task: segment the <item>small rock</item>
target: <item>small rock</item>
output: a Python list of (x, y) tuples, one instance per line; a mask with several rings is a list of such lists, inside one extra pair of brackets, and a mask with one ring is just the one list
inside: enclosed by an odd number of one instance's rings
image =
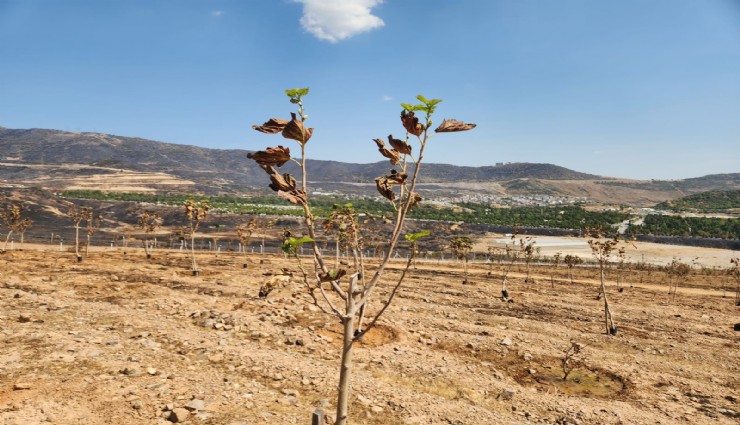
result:
[(513, 396), (515, 393), (515, 391), (510, 389), (504, 389), (497, 397), (497, 399), (506, 401), (511, 400)]
[(184, 408), (176, 408), (172, 410), (167, 418), (167, 420), (171, 422), (176, 423), (184, 422), (188, 418), (189, 414), (188, 410)]
[(20, 314), (18, 318), (18, 322), (23, 323), (27, 323), (31, 321), (32, 320), (30, 316), (26, 314)]
[(510, 338), (505, 338), (501, 341), (501, 345), (508, 346), (512, 345), (512, 342)]
[(523, 358), (526, 361), (531, 361), (533, 357), (530, 353), (524, 353)]
[(185, 404), (185, 408), (191, 411), (201, 411), (205, 410), (205, 405), (204, 401), (200, 399), (194, 398), (186, 405)]
[(134, 368), (129, 368), (127, 367), (122, 370), (121, 369), (121, 373), (127, 376), (135, 377), (141, 375), (141, 373), (138, 369)]
[(27, 390), (31, 389), (31, 384), (29, 383), (19, 382), (13, 385), (13, 390), (17, 391), (20, 390)]
[(358, 401), (362, 404), (366, 406), (369, 406), (371, 403), (371, 401), (367, 398), (363, 396), (358, 394), (357, 397)]

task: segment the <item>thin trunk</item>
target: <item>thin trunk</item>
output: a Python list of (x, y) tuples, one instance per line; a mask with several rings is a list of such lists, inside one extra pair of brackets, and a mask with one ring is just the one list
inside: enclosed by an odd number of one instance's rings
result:
[(339, 238), (338, 235), (335, 241), (335, 268), (338, 269), (339, 269), (340, 263), (340, 256), (339, 252), (340, 248), (339, 242)]
[(346, 425), (348, 418), (348, 409), (350, 390), (350, 381), (353, 358), (354, 326), (354, 308), (355, 304), (354, 299), (355, 286), (357, 281), (355, 276), (350, 281), (346, 306), (346, 314), (342, 319), (344, 329), (343, 336), (343, 347), (340, 371), (340, 378), (339, 382), (336, 420), (335, 425)]
[(463, 259), (464, 269), (464, 283), (468, 283), (468, 270), (467, 257), (466, 255)]
[(75, 236), (75, 252), (78, 259), (80, 258), (79, 247), (79, 225), (76, 225), (75, 228), (76, 231)]
[(6, 236), (3, 247), (2, 251), (5, 252), (7, 247), (8, 242), (11, 236), (13, 231), (11, 230), (9, 230), (7, 235)]
[(90, 237), (89, 233), (86, 237), (86, 241), (85, 254), (87, 256), (89, 256), (90, 238)]
[(614, 329), (613, 320), (608, 301), (608, 298), (605, 290), (604, 273), (604, 269), (602, 265), (600, 268), (600, 282), (601, 280), (600, 291), (604, 300), (605, 330), (607, 335), (612, 334), (612, 329)]
[(194, 230), (191, 234), (191, 249), (192, 267), (192, 271), (195, 272), (197, 271), (197, 266), (195, 256), (195, 255), (194, 232)]

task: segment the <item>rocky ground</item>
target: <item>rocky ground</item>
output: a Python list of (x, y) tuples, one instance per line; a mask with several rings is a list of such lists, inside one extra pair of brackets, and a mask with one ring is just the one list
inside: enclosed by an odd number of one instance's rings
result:
[[(740, 333), (732, 329), (740, 314), (731, 292), (723, 296), (722, 286), (732, 287), (728, 277), (694, 274), (681, 284), (675, 300), (667, 298), (667, 278), (658, 272), (628, 273), (621, 293), (610, 283), (609, 294), (619, 331), (616, 336), (604, 336), (602, 301), (596, 300), (595, 269), (578, 270), (572, 285), (565, 269), (535, 269), (535, 283), (524, 284), (523, 274), (515, 270), (508, 281), (512, 303), (500, 302), (500, 266), (479, 265), (471, 269), (471, 284), (463, 285), (460, 264), (419, 263), (382, 322), (356, 349), (350, 423), (363, 424), (737, 424), (740, 420)], [(295, 264), (278, 256), (250, 257), (248, 269), (237, 254), (200, 254), (201, 276), (191, 277), (188, 258), (179, 252), (157, 252), (148, 262), (142, 252), (95, 252), (78, 264), (71, 253), (27, 250), (0, 254), (0, 423), (8, 425), (61, 424), (310, 424), (312, 412), (319, 406), (332, 413), (338, 374), (340, 333), (338, 322), (307, 304), (300, 282), (292, 280), (263, 299), (257, 297), (260, 286), (283, 267), (298, 270)], [(564, 382), (561, 361), (572, 340), (584, 345), (581, 362)], [(387, 298), (388, 286), (376, 294)]]

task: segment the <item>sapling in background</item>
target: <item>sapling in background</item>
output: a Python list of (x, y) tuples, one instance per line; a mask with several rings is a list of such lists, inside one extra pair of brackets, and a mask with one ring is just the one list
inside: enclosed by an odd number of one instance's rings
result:
[(93, 209), (86, 207), (79, 207), (75, 204), (73, 204), (68, 208), (67, 216), (72, 220), (75, 231), (75, 253), (77, 261), (81, 262), (83, 257), (80, 253), (79, 246), (79, 232), (83, 221), (89, 222), (93, 220)]
[(606, 335), (616, 335), (617, 328), (614, 322), (606, 291), (605, 282), (605, 270), (609, 263), (624, 241), (620, 239), (619, 234), (615, 233), (613, 237), (608, 237), (606, 231), (601, 227), (585, 228), (584, 236), (589, 237), (588, 243), (594, 257), (598, 264), (600, 281), (599, 294), (596, 298), (603, 297), (604, 303), (604, 311)]
[(562, 252), (558, 252), (553, 256), (552, 261), (554, 266), (554, 270), (552, 271), (550, 276), (551, 278), (551, 288), (554, 288), (554, 275), (556, 270), (558, 269), (561, 262), (562, 256)]
[(574, 283), (573, 276), (573, 268), (584, 262), (580, 257), (575, 255), (567, 254), (564, 258), (564, 262), (568, 269), (569, 278), (572, 285)]
[(464, 277), (463, 284), (468, 284), (468, 257), (473, 247), (472, 242), (470, 238), (465, 236), (455, 236), (451, 241), (449, 246), (451, 250), (456, 257), (463, 262)]
[(565, 351), (561, 363), (563, 374), (563, 381), (566, 381), (571, 372), (578, 367), (583, 366), (583, 349), (586, 347), (582, 344), (571, 340), (570, 346)]
[(85, 256), (89, 255), (89, 250), (92, 236), (98, 231), (102, 222), (102, 216), (94, 216), (94, 212), (92, 208), (90, 208), (89, 216), (85, 217), (86, 225), (86, 237)]
[(669, 295), (674, 301), (677, 291), (678, 285), (681, 279), (683, 279), (690, 273), (691, 267), (689, 264), (681, 262), (680, 260), (674, 257), (671, 262), (665, 268), (667, 274), (669, 278)]
[(199, 272), (196, 261), (195, 250), (195, 235), (201, 223), (206, 219), (210, 206), (209, 202), (206, 200), (196, 201), (192, 199), (186, 200), (184, 205), (185, 209), (185, 215), (189, 225), (183, 229), (189, 237), (190, 240), (192, 272), (192, 276), (197, 276)]
[(26, 230), (31, 224), (31, 220), (23, 216), (26, 211), (26, 207), (23, 202), (6, 204), (3, 209), (0, 209), (0, 219), (4, 225), (9, 229), (5, 239), (2, 250), (3, 254), (7, 249), (7, 245), (10, 240), (13, 233), (16, 232), (21, 235), (21, 243), (23, 243), (23, 235)]
[(734, 279), (736, 284), (735, 305), (740, 307), (740, 257), (735, 257), (731, 259), (731, 263), (732, 267), (729, 269), (729, 273)]
[(243, 254), (244, 259), (243, 268), (248, 268), (247, 257), (247, 250), (251, 241), (252, 236), (257, 227), (256, 219), (252, 219), (248, 222), (240, 225), (236, 228), (237, 235), (241, 245), (241, 250)]
[(152, 255), (153, 244), (151, 240), (152, 235), (163, 225), (163, 219), (158, 214), (147, 211), (143, 211), (138, 215), (137, 227), (145, 232), (143, 243), (147, 259), (151, 259)]
[[(308, 270), (299, 262), (306, 290), (313, 302), (321, 311), (336, 316), (343, 328), (343, 336), (335, 424), (344, 425), (348, 422), (350, 383), (354, 345), (367, 332), (374, 327), (393, 299), (393, 295), (379, 303), (379, 308), (369, 316), (370, 322), (363, 328), (361, 318), (370, 299), (378, 285), (404, 231), (404, 222), (410, 210), (422, 200), (416, 190), (425, 151), (431, 138), (432, 117), (440, 100), (417, 96), (419, 104), (402, 104), (401, 121), (406, 133), (404, 138), (396, 139), (391, 135), (387, 136), (388, 147), (382, 139), (374, 139), (380, 154), (388, 159), (392, 168), (389, 173), (375, 179), (376, 189), (392, 206), (395, 212), (391, 235), (384, 245), (383, 256), (374, 270), (362, 272), (361, 251), (355, 246), (351, 254), (355, 260), (345, 268), (332, 268), (323, 256), (316, 241), (316, 220), (309, 202), (308, 175), (306, 164), (306, 148), (314, 130), (305, 126), (308, 116), (304, 108), (303, 99), (309, 92), (308, 87), (285, 91), (291, 103), (298, 107), (289, 120), (273, 118), (261, 125), (252, 126), (255, 130), (268, 134), (279, 134), (296, 143), (300, 152), (299, 158), (292, 158), (290, 148), (281, 145), (248, 154), (270, 178), (270, 187), (280, 197), (302, 208), (304, 235), (296, 237), (289, 235), (283, 249), (299, 260), (298, 248), (305, 243), (312, 248), (313, 270)], [(434, 131), (439, 133), (469, 130), (476, 126), (453, 120), (444, 120)], [(298, 179), (287, 173), (279, 173), (276, 169), (291, 161), (298, 165), (300, 172)], [(357, 215), (348, 212), (345, 217), (361, 230)], [(400, 287), (405, 275), (405, 270), (396, 284), (392, 294)], [(407, 270), (417, 250), (413, 249), (407, 264)], [(424, 118), (416, 117), (416, 113), (424, 113)]]
[(523, 258), (524, 258), (526, 267), (526, 272), (525, 283), (534, 283), (534, 279), (530, 278), (530, 265), (535, 253), (535, 246), (536, 242), (531, 236), (527, 236), (519, 239), (519, 249)]
[(518, 226), (515, 226), (512, 231), (511, 240), (511, 246), (507, 243), (505, 247), (506, 252), (509, 258), (509, 262), (506, 266), (502, 274), (502, 287), (501, 291), (502, 295), (502, 301), (507, 302), (509, 301), (509, 295), (507, 285), (508, 281), (507, 281), (509, 272), (512, 270), (514, 264), (519, 257), (519, 251), (515, 247), (515, 241), (519, 230)]

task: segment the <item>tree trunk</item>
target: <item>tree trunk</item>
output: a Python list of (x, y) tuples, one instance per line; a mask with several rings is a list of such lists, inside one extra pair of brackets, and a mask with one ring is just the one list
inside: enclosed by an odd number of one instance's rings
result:
[(79, 251), (79, 225), (76, 225), (75, 228), (76, 232), (75, 233), (75, 252), (78, 259), (81, 257)]
[(468, 276), (467, 257), (466, 255), (463, 259), (464, 269), (464, 283), (468, 283)]
[(609, 306), (608, 299), (605, 289), (603, 265), (600, 269), (600, 280), (601, 284), (600, 287), (600, 291), (603, 297), (604, 301), (605, 328), (606, 334), (611, 336), (613, 325), (613, 321)]
[(11, 236), (13, 231), (11, 230), (9, 230), (7, 235), (6, 236), (2, 251), (5, 252), (7, 247), (8, 242)]
[(350, 390), (350, 381), (353, 358), (354, 326), (355, 319), (354, 314), (354, 294), (357, 277), (352, 277), (350, 281), (346, 306), (346, 311), (345, 316), (342, 321), (343, 325), (343, 347), (340, 371), (340, 378), (339, 382), (336, 420), (335, 425), (346, 425), (348, 418), (348, 409)]
[(197, 266), (195, 256), (194, 231), (191, 234), (191, 248), (192, 266), (192, 270), (193, 272), (197, 272)]

